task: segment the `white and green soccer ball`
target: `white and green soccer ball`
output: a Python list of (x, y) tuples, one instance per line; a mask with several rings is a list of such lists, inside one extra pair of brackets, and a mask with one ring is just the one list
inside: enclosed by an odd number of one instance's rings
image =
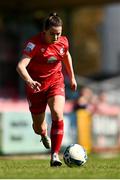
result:
[(66, 165), (70, 167), (77, 167), (81, 166), (86, 163), (87, 159), (87, 155), (86, 150), (83, 148), (84, 147), (78, 144), (72, 144), (68, 146), (65, 150), (63, 154), (63, 158)]

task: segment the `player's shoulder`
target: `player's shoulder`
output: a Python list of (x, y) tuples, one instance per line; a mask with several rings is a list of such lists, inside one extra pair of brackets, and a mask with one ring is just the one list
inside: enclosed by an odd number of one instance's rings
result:
[(60, 42), (65, 45), (68, 46), (69, 43), (67, 37), (65, 36), (61, 36), (60, 38)]
[(61, 40), (65, 42), (68, 42), (68, 40), (66, 36), (61, 36)]
[(39, 34), (41, 33), (37, 34), (26, 40), (23, 47), (26, 48), (34, 49), (34, 48), (38, 47), (38, 46), (40, 42), (40, 38), (41, 34)]

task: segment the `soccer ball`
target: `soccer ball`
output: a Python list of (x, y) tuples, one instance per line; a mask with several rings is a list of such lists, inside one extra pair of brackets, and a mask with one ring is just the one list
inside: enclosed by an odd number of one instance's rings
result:
[(87, 159), (87, 154), (84, 148), (82, 148), (84, 147), (78, 144), (72, 144), (68, 146), (65, 150), (63, 154), (63, 158), (66, 165), (70, 167), (76, 167), (81, 166), (86, 163)]

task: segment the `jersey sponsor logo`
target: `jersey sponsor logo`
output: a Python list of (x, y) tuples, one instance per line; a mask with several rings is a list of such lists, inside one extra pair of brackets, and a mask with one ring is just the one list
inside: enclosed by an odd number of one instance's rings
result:
[(29, 42), (26, 47), (25, 50), (26, 52), (30, 52), (34, 49), (35, 45), (36, 44), (34, 44), (30, 42)]
[(49, 58), (48, 59), (47, 63), (53, 63), (57, 61), (57, 58), (53, 56), (52, 56)]

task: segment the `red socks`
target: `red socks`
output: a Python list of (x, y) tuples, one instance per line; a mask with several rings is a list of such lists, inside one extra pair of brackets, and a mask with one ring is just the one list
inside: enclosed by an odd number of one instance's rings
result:
[(52, 123), (51, 132), (51, 152), (54, 153), (59, 153), (63, 137), (64, 130), (62, 129), (64, 129), (64, 125), (63, 120), (58, 121), (54, 121), (53, 119)]

